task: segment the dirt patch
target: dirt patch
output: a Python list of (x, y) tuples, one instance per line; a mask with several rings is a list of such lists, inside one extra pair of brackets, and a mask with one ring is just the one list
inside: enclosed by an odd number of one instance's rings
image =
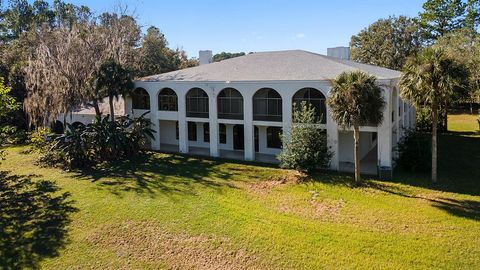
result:
[(244, 250), (237, 250), (231, 245), (227, 239), (220, 239), (206, 235), (191, 236), (186, 234), (174, 234), (166, 232), (156, 224), (149, 222), (136, 222), (131, 221), (104, 227), (88, 237), (88, 241), (92, 244), (113, 250), (119, 256), (129, 260), (134, 259), (149, 264), (165, 264), (167, 269), (229, 269), (233, 270), (240, 269), (267, 269), (270, 267), (261, 264), (257, 256)]
[(283, 201), (277, 209), (281, 212), (285, 213), (301, 215), (303, 217), (324, 220), (333, 220), (337, 219), (340, 215), (341, 211), (347, 203), (342, 199), (335, 200), (333, 199), (323, 198), (319, 198), (319, 193), (315, 191), (310, 191), (311, 197), (307, 200), (303, 200), (300, 202), (294, 202)]
[(312, 201), (311, 204), (312, 205), (314, 214), (313, 214), (315, 218), (329, 219), (336, 218), (340, 213), (341, 209), (345, 206), (345, 202), (342, 198), (338, 200), (322, 201)]
[(283, 171), (286, 173), (278, 175), (271, 176), (266, 180), (260, 181), (256, 181), (251, 183), (247, 183), (246, 186), (248, 190), (254, 193), (264, 195), (269, 193), (275, 188), (279, 186), (290, 184), (295, 184), (300, 182), (307, 176), (301, 172), (295, 171)]

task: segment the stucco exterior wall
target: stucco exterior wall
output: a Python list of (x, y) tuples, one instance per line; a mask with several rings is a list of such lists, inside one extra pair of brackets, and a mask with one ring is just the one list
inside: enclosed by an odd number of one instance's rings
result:
[[(155, 139), (152, 143), (152, 149), (161, 151), (161, 144), (178, 144), (180, 153), (189, 153), (189, 147), (201, 147), (208, 148), (211, 156), (218, 157), (220, 149), (233, 150), (233, 125), (244, 125), (244, 160), (255, 160), (254, 127), (259, 127), (259, 153), (274, 155), (278, 154), (280, 149), (267, 148), (266, 135), (266, 128), (270, 126), (281, 127), (284, 132), (289, 132), (292, 122), (292, 98), (297, 91), (303, 88), (315, 88), (328, 98), (331, 85), (329, 81), (252, 81), (230, 82), (161, 81), (155, 82), (140, 81), (135, 83), (135, 87), (145, 89), (150, 97), (150, 111), (147, 115), (154, 123), (153, 128), (156, 132)], [(415, 126), (415, 112), (413, 108), (401, 102), (398, 92), (396, 80), (378, 80), (386, 103), (383, 122), (377, 127), (365, 126), (360, 127), (362, 151), (363, 156), (376, 145), (378, 146), (378, 166), (392, 167), (393, 149), (403, 134), (402, 128)], [(326, 123), (320, 126), (326, 130), (328, 145), (334, 153), (331, 163), (331, 170), (337, 170), (341, 161), (351, 162), (353, 155), (353, 136), (348, 128), (344, 132), (332, 119), (328, 105), (327, 108)], [(282, 99), (282, 122), (253, 120), (253, 96), (260, 88), (271, 88), (277, 91)], [(224, 88), (233, 88), (239, 91), (243, 98), (243, 120), (218, 119), (217, 110), (217, 96)], [(193, 88), (201, 88), (207, 93), (209, 102), (209, 118), (186, 117), (186, 93)], [(175, 91), (178, 99), (178, 111), (158, 111), (158, 93), (164, 88), (170, 88)], [(125, 113), (137, 117), (149, 110), (132, 109), (132, 98), (125, 97)], [(197, 141), (188, 141), (188, 122), (197, 122)], [(226, 124), (227, 144), (219, 144), (218, 123)], [(209, 123), (210, 133), (210, 142), (203, 142), (203, 123)], [(379, 135), (377, 141), (373, 145), (370, 136), (373, 131)], [(86, 116), (73, 116), (77, 119), (83, 119), (82, 122), (94, 120)], [(179, 138), (175, 140), (175, 124), (178, 120)]]

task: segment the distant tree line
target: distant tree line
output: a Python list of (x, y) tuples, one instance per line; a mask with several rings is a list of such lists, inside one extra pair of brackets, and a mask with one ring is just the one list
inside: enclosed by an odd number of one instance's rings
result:
[[(67, 113), (82, 105), (92, 105), (99, 115), (98, 102), (105, 97), (112, 99), (128, 92), (133, 78), (166, 72), (197, 65), (198, 61), (194, 58), (189, 58), (182, 49), (169, 47), (167, 39), (159, 29), (151, 25), (144, 34), (134, 16), (128, 13), (126, 8), (95, 15), (87, 6), (68, 3), (61, 0), (55, 0), (51, 3), (41, 0), (36, 0), (31, 3), (26, 0), (0, 1), (0, 77), (4, 78), (4, 82), (11, 90), (10, 94), (20, 104), (19, 109), (3, 117), (1, 125), (11, 127), (19, 131), (26, 130), (29, 126), (45, 124), (61, 112)], [(119, 78), (123, 78), (121, 88), (118, 84)], [(112, 86), (120, 90), (112, 92)]]
[(237, 57), (246, 55), (246, 53), (244, 52), (234, 53), (224, 52), (220, 52), (222, 53), (215, 54), (213, 57), (213, 62), (217, 62), (228, 59)]
[[(445, 55), (459, 63), (465, 64), (469, 72), (469, 79), (465, 87), (457, 89), (448, 100), (439, 105), (438, 125), (440, 130), (447, 130), (447, 110), (459, 103), (470, 103), (471, 114), (473, 111), (473, 104), (480, 103), (480, 36), (479, 32), (480, 20), (480, 0), (427, 0), (423, 5), (423, 9), (416, 18), (400, 17), (392, 16), (386, 19), (381, 19), (373, 23), (356, 35), (352, 36), (350, 44), (352, 60), (402, 71), (409, 57), (415, 57), (424, 49), (430, 47), (438, 47), (445, 51)], [(419, 108), (418, 119), (420, 126), (430, 127), (431, 118), (430, 111)]]

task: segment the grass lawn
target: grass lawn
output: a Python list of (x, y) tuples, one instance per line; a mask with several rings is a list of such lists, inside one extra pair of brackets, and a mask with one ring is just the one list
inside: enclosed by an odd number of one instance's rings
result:
[(474, 117), (466, 115), (453, 115), (450, 119), (450, 133), (440, 137), (439, 185), (430, 185), (427, 175), (414, 175), (398, 171), (393, 182), (385, 182), (369, 179), (363, 187), (352, 187), (352, 176), (332, 173), (312, 176), (304, 182), (294, 183), (297, 176), (294, 172), (254, 165), (234, 163), (155, 153), (146, 158), (83, 173), (66, 172), (34, 165), (35, 154), (23, 154), (24, 147), (7, 148), (7, 158), (0, 166), (0, 170), (54, 181), (62, 192), (69, 192), (77, 210), (69, 214), (71, 221), (67, 228), (66, 243), (58, 251), (59, 255), (41, 254), (40, 267), (46, 269), (163, 269), (298, 269), (347, 268), (480, 269), (480, 135), (475, 133), (477, 126)]

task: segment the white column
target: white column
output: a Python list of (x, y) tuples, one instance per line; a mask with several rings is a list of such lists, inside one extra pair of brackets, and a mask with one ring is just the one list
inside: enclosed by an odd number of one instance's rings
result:
[(403, 123), (404, 129), (408, 128), (409, 126), (409, 117), (408, 115), (409, 111), (409, 107), (408, 102), (407, 104), (404, 100), (404, 105), (403, 109), (404, 107), (403, 116)]
[(188, 128), (186, 118), (186, 93), (178, 93), (178, 114), (179, 136), (179, 152), (182, 153), (187, 153), (189, 152), (188, 139)]
[(265, 126), (258, 126), (259, 147), (259, 152), (265, 152), (265, 151), (267, 148), (267, 130), (266, 132), (267, 127)]
[(132, 101), (131, 97), (127, 95), (128, 96), (123, 96), (124, 100), (124, 110), (125, 114), (130, 116), (133, 117), (132, 112)]
[(250, 93), (246, 92), (243, 96), (244, 100), (244, 140), (245, 148), (244, 150), (245, 160), (250, 161), (255, 160), (255, 152), (254, 137), (253, 114), (253, 102), (252, 97), (254, 96)]
[(395, 87), (396, 95), (395, 114), (396, 132), (396, 139), (395, 146), (400, 141), (401, 135), (401, 120), (400, 122), (401, 110), (400, 101), (401, 101), (399, 93), (399, 92)]
[(415, 128), (416, 126), (416, 110), (413, 106), (410, 111), (410, 121), (411, 125), (410, 123), (411, 128)]
[(327, 134), (327, 145), (333, 153), (330, 164), (330, 169), (333, 170), (338, 170), (339, 168), (339, 141), (338, 143), (339, 137), (338, 124), (333, 120), (329, 106), (327, 106), (326, 128)]
[(392, 167), (392, 114), (391, 112), (393, 108), (391, 107), (396, 105), (392, 104), (391, 93), (388, 89), (383, 88), (383, 95), (386, 102), (387, 102), (383, 113), (384, 117), (383, 121), (378, 128), (378, 134), (377, 138), (378, 146), (378, 165), (381, 166)]
[(398, 142), (403, 136), (403, 125), (404, 121), (403, 114), (403, 103), (400, 97), (398, 99), (399, 120), (398, 123), (398, 135), (399, 133), (397, 140)]
[(292, 123), (293, 122), (292, 115), (292, 96), (288, 95), (284, 95), (283, 97), (282, 95), (282, 116), (283, 134), (290, 134)]
[(160, 150), (160, 132), (161, 132), (160, 128), (160, 124), (159, 120), (157, 116), (158, 112), (158, 91), (154, 90), (150, 91), (149, 90), (150, 100), (150, 117), (152, 125), (152, 129), (155, 131), (154, 136), (154, 140), (152, 140), (152, 144), (151, 146), (153, 150)]
[(209, 117), (210, 149), (210, 156), (215, 157), (219, 157), (218, 142), (219, 144), (218, 137), (218, 123), (217, 104), (217, 100), (216, 96), (215, 91), (211, 91), (209, 94)]

